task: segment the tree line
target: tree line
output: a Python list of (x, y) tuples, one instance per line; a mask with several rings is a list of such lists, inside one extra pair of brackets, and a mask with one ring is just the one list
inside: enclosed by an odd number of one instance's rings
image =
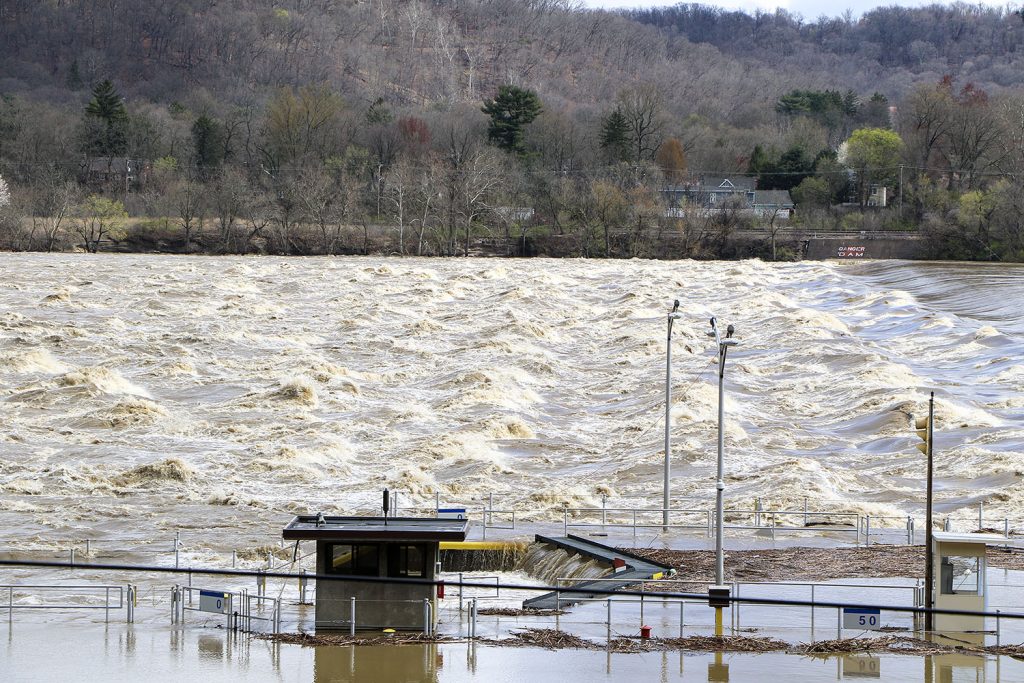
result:
[[(12, 187), (10, 204), (0, 214), (0, 245), (11, 248), (56, 249), (111, 245), (213, 252), (466, 254), (483, 238), (586, 256), (663, 256), (670, 237), (674, 255), (709, 257), (737, 255), (787, 256), (773, 248), (782, 222), (730, 207), (713, 212), (675, 202), (665, 189), (693, 185), (703, 176), (754, 176), (760, 190), (789, 190), (798, 206), (789, 224), (806, 229), (921, 229), (936, 257), (1021, 259), (1020, 212), (1022, 145), (1020, 71), (997, 71), (994, 57), (1016, 65), (1016, 51), (992, 45), (1019, 36), (1019, 14), (973, 7), (875, 10), (862, 17), (801, 23), (785, 13), (745, 15), (689, 5), (649, 12), (599, 13), (545, 0), (419, 4), (416, 0), (347, 5), (330, 2), (185, 1), (168, 8), (128, 5), (118, 12), (88, 0), (43, 5), (7, 0), (0, 28), (0, 172)], [(895, 60), (867, 48), (898, 38), (906, 31), (946, 60)], [(747, 50), (725, 40), (730, 31), (757, 38)], [(890, 192), (886, 209), (869, 207), (879, 186)], [(958, 31), (956, 41), (937, 29), (938, 17)], [(771, 239), (740, 240), (752, 230), (763, 230)], [(795, 68), (812, 56), (824, 69)], [(950, 62), (954, 42), (963, 60)]]

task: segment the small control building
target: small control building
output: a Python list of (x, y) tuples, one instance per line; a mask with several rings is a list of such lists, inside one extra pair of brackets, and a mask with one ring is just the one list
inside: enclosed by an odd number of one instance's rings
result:
[[(1003, 537), (992, 534), (937, 532), (933, 533), (934, 608), (942, 609), (986, 612), (987, 600), (986, 569), (986, 546), (1007, 543)], [(935, 631), (960, 632), (985, 631), (985, 617), (949, 614), (935, 614), (934, 626)]]
[[(439, 546), (442, 541), (465, 541), (469, 522), (464, 519), (413, 518), (407, 517), (348, 517), (300, 514), (283, 529), (283, 539), (291, 541), (312, 540), (316, 542), (316, 575), (338, 575), (338, 580), (319, 580), (316, 587), (315, 622), (317, 630), (340, 630), (365, 629), (433, 630), (437, 616), (437, 591), (434, 585), (414, 583), (366, 581), (369, 577), (435, 580), (439, 559)], [(425, 623), (424, 600), (430, 600), (432, 623)], [(352, 598), (356, 598), (354, 623)]]

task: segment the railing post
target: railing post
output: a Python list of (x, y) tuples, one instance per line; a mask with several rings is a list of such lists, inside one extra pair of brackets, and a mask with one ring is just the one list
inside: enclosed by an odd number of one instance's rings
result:
[(685, 601), (680, 600), (680, 610), (679, 633), (679, 637), (682, 638), (684, 633), (685, 613), (684, 614), (685, 606)]
[(948, 531), (947, 532), (951, 530), (951, 522), (949, 517), (948, 516), (945, 518), (944, 525), (944, 531)]
[[(459, 611), (460, 615), (462, 614), (463, 608), (463, 572), (459, 572)], [(459, 620), (461, 621), (461, 615)]]
[(640, 625), (643, 626), (644, 624), (644, 599), (645, 583), (641, 580), (640, 589)]
[(232, 549), (231, 562), (231, 566), (233, 569), (236, 568), (237, 556), (237, 550)]
[(91, 543), (90, 539), (86, 539), (85, 542), (86, 545), (85, 550), (85, 554), (87, 557), (91, 557)]
[(755, 500), (754, 518), (755, 527), (761, 527), (761, 516), (762, 506), (760, 497), (756, 497)]
[(632, 524), (633, 536), (635, 539), (636, 535), (636, 509), (632, 509)]
[(470, 611), (470, 621), (471, 639), (477, 639), (477, 601), (475, 597), (471, 602)]
[(807, 514), (808, 508), (808, 497), (804, 495), (803, 500), (803, 526), (806, 527), (808, 523), (808, 518)]
[(105, 606), (104, 604), (105, 612), (105, 623), (109, 623), (110, 596), (110, 591), (109, 587), (105, 587)]
[(910, 545), (913, 543), (912, 538), (912, 519), (908, 514), (906, 523), (907, 539), (907, 544)]
[(306, 572), (305, 568), (300, 570), (299, 586), (299, 590), (300, 604), (307, 604), (306, 600), (307, 580), (305, 576)]
[(978, 531), (982, 530), (984, 527), (983, 514), (984, 506), (984, 502), (980, 500), (979, 504), (978, 515)]
[(604, 529), (607, 522), (606, 515), (606, 509), (607, 495), (603, 493), (601, 497), (602, 499), (602, 529)]
[(127, 623), (133, 623), (134, 619), (135, 588), (130, 583), (127, 588), (126, 617)]
[(268, 551), (267, 556), (267, 567), (268, 571), (273, 569), (273, 553)]
[(175, 532), (174, 551), (174, 565), (176, 569), (179, 567), (179, 557), (180, 535), (180, 531)]
[(866, 519), (865, 538), (865, 545), (868, 546), (870, 545), (871, 521), (871, 517), (869, 513), (865, 519)]
[(606, 625), (607, 631), (606, 640), (610, 643), (611, 637), (611, 627), (612, 605), (612, 600), (611, 596), (608, 596), (606, 602), (606, 609), (607, 613), (606, 620)]
[(568, 519), (568, 509), (567, 504), (563, 504), (563, 535), (567, 535)]
[(75, 548), (71, 546), (70, 551), (70, 564), (73, 565), (75, 564)]
[(710, 509), (706, 511), (707, 517), (707, 537), (712, 537), (713, 519), (713, 514)]
[(356, 630), (356, 597), (352, 596), (350, 599), (350, 636), (355, 636)]
[(423, 629), (424, 635), (428, 636), (432, 635), (431, 631), (432, 623), (431, 625), (430, 604), (430, 600), (426, 598), (423, 601), (423, 619), (424, 627)]
[(1000, 646), (1001, 642), (1000, 625), (1000, 609), (995, 609), (996, 633), (996, 647)]

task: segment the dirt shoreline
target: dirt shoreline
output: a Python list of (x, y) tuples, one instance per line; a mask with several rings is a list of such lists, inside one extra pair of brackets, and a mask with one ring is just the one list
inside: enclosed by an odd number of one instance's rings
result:
[[(924, 577), (924, 546), (892, 545), (874, 545), (869, 547), (837, 547), (833, 548), (799, 547), (758, 550), (734, 550), (725, 552), (725, 580), (764, 581), (793, 580), (821, 581), (833, 579), (862, 578)], [(676, 568), (680, 576), (703, 580), (713, 578), (715, 570), (715, 552), (708, 550), (675, 550), (640, 548), (620, 548), (641, 557)], [(1007, 551), (997, 547), (989, 547), (987, 553), (987, 567), (1024, 570), (1024, 553)]]

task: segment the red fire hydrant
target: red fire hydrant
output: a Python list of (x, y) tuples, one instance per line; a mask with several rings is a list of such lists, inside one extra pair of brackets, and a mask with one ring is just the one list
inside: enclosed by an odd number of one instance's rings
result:
[(640, 635), (641, 639), (649, 639), (651, 636), (651, 627), (646, 625), (642, 625), (640, 629)]

